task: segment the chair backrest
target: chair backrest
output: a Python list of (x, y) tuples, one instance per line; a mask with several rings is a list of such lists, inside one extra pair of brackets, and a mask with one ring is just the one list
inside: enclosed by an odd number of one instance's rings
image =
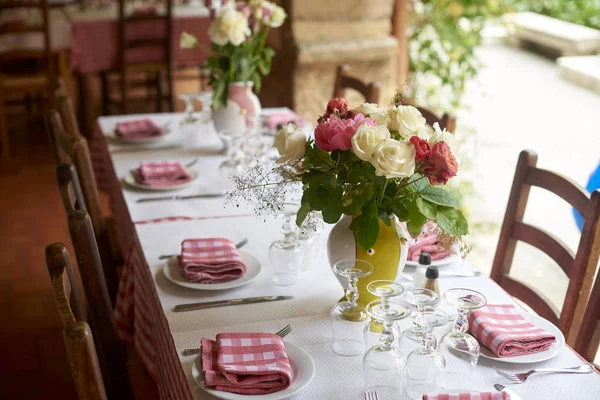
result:
[(46, 262), (49, 271), (55, 297), (63, 327), (63, 335), (71, 372), (79, 398), (87, 400), (105, 400), (107, 397), (101, 373), (97, 354), (91, 329), (82, 317), (81, 299), (76, 291), (77, 283), (74, 278), (70, 258), (66, 247), (61, 243), (54, 243), (46, 247)]
[[(565, 335), (570, 345), (574, 342), (577, 331), (581, 324), (600, 256), (600, 236), (597, 232), (600, 228), (600, 190), (594, 191), (591, 195), (574, 182), (558, 174), (536, 167), (538, 157), (534, 152), (524, 151), (520, 154), (490, 276), (494, 280), (510, 294), (523, 301), (538, 314), (558, 326)], [(523, 218), (531, 186), (541, 187), (561, 197), (582, 215), (585, 221), (576, 254), (552, 234), (523, 222)], [(535, 288), (511, 278), (509, 274), (518, 240), (522, 241), (537, 248), (545, 253), (559, 265), (569, 279), (568, 290), (560, 313)]]
[[(598, 351), (600, 347), (600, 279), (598, 279), (599, 275), (597, 275), (594, 286), (591, 293), (577, 337), (575, 342), (574, 349), (589, 362), (594, 362)], [(600, 235), (600, 232), (596, 232), (596, 235)]]
[[(46, 121), (53, 153), (57, 164), (66, 163), (73, 163), (75, 166), (84, 201), (82, 203), (89, 214), (93, 224), (94, 232), (101, 258), (106, 282), (112, 304), (114, 305), (118, 288), (117, 263), (113, 256), (108, 231), (101, 206), (87, 141), (79, 132), (72, 104), (67, 97), (57, 97), (57, 104), (65, 117), (63, 119), (57, 111), (53, 110), (48, 113)], [(68, 132), (63, 125), (63, 121), (69, 128)]]
[(455, 116), (446, 113), (440, 118), (433, 112), (425, 108), (419, 106), (415, 106), (419, 111), (425, 119), (427, 124), (433, 127), (434, 123), (438, 123), (441, 129), (446, 129), (448, 132), (455, 133), (457, 120)]
[(105, 281), (99, 252), (95, 239), (91, 220), (85, 209), (81, 207), (81, 198), (77, 175), (73, 166), (69, 164), (62, 164), (57, 167), (57, 175), (60, 193), (66, 210), (70, 236), (87, 300), (90, 323), (95, 333), (96, 343), (103, 378), (109, 398), (127, 398), (131, 391), (128, 375), (124, 350), (119, 340), (113, 315), (113, 311)]
[(345, 97), (345, 89), (349, 88), (357, 91), (363, 95), (367, 103), (378, 103), (380, 95), (380, 82), (375, 82), (367, 84), (356, 78), (348, 76), (350, 69), (349, 65), (344, 64), (337, 67), (334, 87), (333, 98)]
[(0, 55), (0, 73), (3, 64), (13, 61), (18, 62), (23, 60), (38, 59), (43, 62), (45, 71), (50, 85), (50, 90), (56, 86), (56, 76), (52, 59), (51, 41), (49, 23), (50, 25), (48, 4), (47, 0), (3, 0), (0, 4), (0, 9), (5, 10), (17, 10), (24, 13), (23, 20), (10, 21), (0, 25), (0, 41), (3, 40), (3, 36), (7, 35), (24, 34), (37, 34), (42, 36), (42, 47), (38, 50), (17, 49), (4, 53)]

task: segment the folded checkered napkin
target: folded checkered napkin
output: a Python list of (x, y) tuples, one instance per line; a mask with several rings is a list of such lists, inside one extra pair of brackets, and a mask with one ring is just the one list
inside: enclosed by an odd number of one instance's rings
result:
[(187, 281), (201, 283), (222, 283), (240, 278), (246, 271), (246, 267), (235, 245), (231, 240), (223, 238), (206, 238), (202, 239), (187, 239), (182, 242), (182, 249), (179, 258), (179, 263), (182, 275)]
[(423, 400), (510, 400), (510, 395), (505, 392), (465, 392), (467, 393), (445, 394), (427, 394), (423, 396)]
[(143, 139), (162, 135), (164, 133), (162, 129), (155, 124), (149, 119), (143, 119), (141, 120), (130, 121), (119, 123), (116, 125), (115, 131), (117, 135), (129, 139)]
[(172, 161), (160, 161), (156, 162), (142, 162), (136, 171), (136, 182), (155, 187), (163, 186), (163, 187), (181, 184), (191, 181), (192, 177), (188, 171), (183, 166), (180, 162)]
[(508, 357), (525, 355), (545, 351), (556, 341), (556, 337), (544, 330), (526, 321), (514, 305), (488, 305), (473, 312), (469, 318), (469, 330), (483, 344), (499, 357)]
[(303, 118), (299, 116), (295, 113), (291, 111), (283, 111), (281, 112), (269, 114), (262, 125), (270, 129), (276, 129), (280, 125), (287, 125), (288, 123), (292, 123), (297, 126), (301, 127), (305, 125), (306, 123)]
[(266, 394), (282, 390), (289, 387), (292, 378), (290, 362), (286, 354), (283, 340), (278, 336), (267, 333), (222, 333), (217, 335), (216, 341), (205, 338), (201, 339), (202, 357), (202, 368), (206, 385), (217, 390), (243, 394)]

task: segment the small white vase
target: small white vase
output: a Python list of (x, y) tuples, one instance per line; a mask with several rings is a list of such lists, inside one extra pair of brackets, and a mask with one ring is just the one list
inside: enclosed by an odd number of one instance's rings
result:
[(227, 106), (212, 111), (213, 122), (217, 132), (228, 130), (231, 131), (239, 132), (254, 128), (258, 124), (258, 120), (261, 112), (261, 105), (259, 100), (252, 90), (253, 86), (253, 82), (235, 82), (228, 85), (228, 99)]
[[(379, 220), (379, 236), (371, 249), (365, 250), (360, 247), (355, 234), (349, 227), (352, 221), (352, 216), (344, 215), (336, 224), (329, 234), (327, 245), (327, 249), (330, 266), (343, 259), (358, 259), (370, 262), (374, 267), (374, 272), (370, 275), (359, 280), (358, 285), (360, 303), (365, 304), (378, 298), (369, 293), (366, 289), (368, 283), (377, 280), (398, 280), (406, 263), (408, 252), (408, 242), (407, 235), (395, 216), (391, 218), (392, 223), (389, 227)], [(335, 275), (344, 289), (347, 289), (347, 279)]]

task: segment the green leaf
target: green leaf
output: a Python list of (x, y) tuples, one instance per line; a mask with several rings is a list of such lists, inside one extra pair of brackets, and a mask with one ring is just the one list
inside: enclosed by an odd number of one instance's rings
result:
[(362, 208), (362, 211), (366, 218), (369, 219), (376, 218), (378, 214), (378, 209), (377, 204), (374, 200), (366, 205)]
[(457, 208), (459, 205), (456, 199), (447, 191), (441, 188), (437, 187), (428, 187), (419, 192), (419, 196), (428, 201), (432, 203), (453, 208)]
[(363, 216), (365, 215), (359, 215), (355, 217), (354, 216), (349, 228), (350, 229), (355, 232), (359, 230), (363, 223), (363, 221), (366, 221), (366, 218)]
[(422, 198), (418, 198), (417, 197), (416, 202), (417, 207), (422, 214), (427, 218), (430, 219), (435, 220), (437, 216), (437, 210), (436, 205)]
[(408, 210), (404, 203), (403, 203), (402, 199), (397, 199), (391, 204), (392, 211), (398, 218), (401, 222), (407, 221), (408, 217)]
[(303, 197), (303, 201), (300, 207), (296, 216), (296, 224), (299, 228), (300, 227), (308, 215), (312, 210), (308, 202), (309, 201), (304, 201), (304, 195)]
[(438, 207), (437, 212), (436, 222), (441, 229), (450, 234), (457, 236), (465, 235), (468, 234), (468, 223), (461, 211), (454, 208), (448, 207)]
[(382, 210), (379, 210), (378, 216), (387, 226), (391, 226), (391, 221), (390, 217), (388, 213)]
[(429, 183), (427, 179), (423, 178), (423, 176), (419, 174), (414, 174), (411, 178), (410, 180), (411, 184), (411, 188), (412, 188), (414, 192), (418, 193), (425, 189), (429, 187)]
[(337, 223), (340, 218), (342, 214), (342, 212), (338, 204), (333, 203), (329, 203), (323, 208), (322, 212), (323, 220), (325, 223), (332, 224)]
[(377, 218), (373, 218), (365, 221), (367, 222), (360, 225), (362, 225), (357, 235), (359, 245), (366, 251), (370, 249), (376, 242), (379, 232), (379, 223)]
[(421, 213), (417, 206), (416, 202), (413, 201), (406, 204), (408, 211), (407, 229), (412, 237), (417, 237), (421, 232), (423, 225), (427, 222), (427, 218)]

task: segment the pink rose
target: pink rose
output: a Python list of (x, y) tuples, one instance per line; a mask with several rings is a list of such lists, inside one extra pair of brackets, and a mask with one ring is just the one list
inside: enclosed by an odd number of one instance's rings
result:
[(448, 145), (444, 142), (438, 142), (432, 147), (430, 155), (425, 159), (426, 163), (426, 167), (424, 171), (430, 182), (433, 185), (437, 183), (442, 184), (446, 184), (449, 179), (457, 175), (458, 164)]
[(368, 118), (361, 114), (357, 114), (352, 119), (339, 119), (334, 116), (329, 117), (327, 120), (319, 124), (315, 131), (315, 142), (318, 148), (324, 151), (329, 152), (336, 150), (349, 150), (352, 146), (351, 139), (355, 132), (357, 127), (362, 123), (366, 123), (372, 126), (376, 125), (375, 121)]
[(240, 12), (245, 16), (243, 17), (249, 18), (251, 14), (251, 10), (248, 4), (244, 2), (240, 1), (236, 2), (236, 10)]

